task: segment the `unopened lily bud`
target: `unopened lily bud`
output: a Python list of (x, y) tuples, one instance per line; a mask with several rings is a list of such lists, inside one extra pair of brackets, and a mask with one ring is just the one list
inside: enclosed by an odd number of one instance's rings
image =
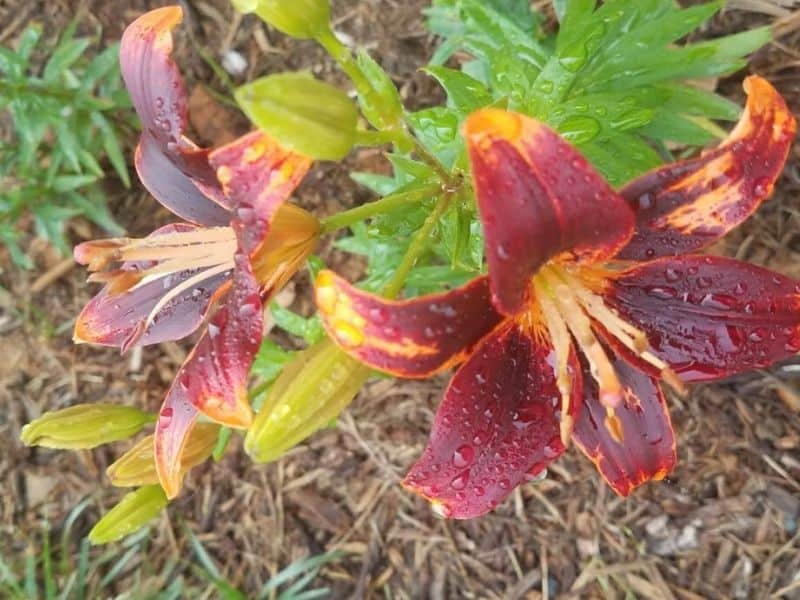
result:
[(29, 446), (39, 446), (62, 449), (87, 449), (111, 442), (126, 439), (138, 433), (144, 425), (154, 422), (155, 417), (134, 407), (111, 404), (81, 404), (67, 408), (47, 413), (23, 427), (20, 438), (23, 443)]
[(330, 14), (330, 7), (329, 0), (232, 0), (234, 7), (241, 12), (254, 12), (263, 20), (284, 33), (293, 37), (302, 39), (315, 38), (329, 28)]
[(307, 73), (282, 73), (261, 78), (237, 89), (235, 96), (240, 106), (255, 125), (273, 137), (285, 148), (318, 160), (339, 160), (349, 152), (355, 143), (358, 114), (358, 110), (355, 105), (342, 90), (315, 79)]
[(344, 353), (328, 338), (300, 353), (286, 367), (275, 383), (245, 439), (245, 449), (256, 462), (267, 462), (276, 460), (288, 450), (320, 429), (326, 427), (348, 406), (369, 376), (370, 369)]
[(88, 535), (91, 544), (103, 544), (120, 539), (137, 531), (158, 515), (166, 506), (168, 502), (166, 495), (160, 485), (148, 485), (129, 493), (116, 505), (97, 522)]
[[(112, 485), (119, 487), (131, 487), (155, 484), (159, 483), (154, 457), (154, 435), (149, 435), (141, 440), (107, 469), (106, 474), (110, 478)], [(209, 458), (216, 444), (220, 428), (219, 424), (209, 423), (197, 423), (192, 430), (181, 457), (182, 473), (186, 472)]]

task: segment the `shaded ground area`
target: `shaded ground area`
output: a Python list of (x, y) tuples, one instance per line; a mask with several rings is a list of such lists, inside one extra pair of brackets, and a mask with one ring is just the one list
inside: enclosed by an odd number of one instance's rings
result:
[[(381, 380), (370, 382), (335, 429), (325, 430), (272, 466), (252, 466), (237, 441), (221, 462), (197, 468), (180, 498), (153, 530), (149, 549), (135, 553), (108, 590), (144, 598), (166, 583), (157, 575), (168, 561), (186, 559), (191, 553), (182, 522), (195, 532), (230, 582), (252, 593), (275, 571), (299, 557), (338, 547), (345, 554), (323, 570), (319, 582), (333, 588), (333, 597), (438, 598), (640, 597), (645, 598), (800, 598), (800, 361), (724, 383), (694, 387), (688, 398), (669, 398), (679, 442), (679, 467), (665, 484), (647, 486), (627, 501), (615, 497), (576, 450), (556, 463), (544, 481), (524, 486), (490, 516), (466, 523), (436, 520), (423, 501), (402, 490), (397, 483), (423, 448), (444, 381), (408, 382)], [(70, 344), (72, 320), (94, 290), (52, 250), (32, 238), (27, 249), (38, 265), (35, 271), (20, 273), (0, 250), (0, 548), (12, 563), (38, 547), (42, 520), (47, 516), (57, 534), (71, 508), (88, 497), (90, 505), (77, 520), (68, 544), (73, 549), (101, 512), (121, 497), (103, 478), (104, 468), (125, 449), (123, 444), (92, 452), (62, 453), (25, 448), (17, 441), (21, 425), (43, 412), (78, 402), (108, 400), (156, 409), (188, 345), (166, 344), (121, 358), (116, 352)], [(345, 84), (314, 44), (287, 40), (251, 18), (239, 18), (222, 0), (186, 2), (189, 28), (180, 33), (178, 57), (193, 88), (194, 125), (202, 142), (217, 143), (248, 128), (241, 115), (220, 106), (199, 82), (220, 93), (225, 89), (192, 46), (197, 45), (219, 62), (230, 49), (241, 53), (248, 65), (236, 84), (268, 72), (306, 67), (325, 79)], [(395, 77), (411, 106), (428, 105), (440, 100), (435, 85), (418, 71), (434, 45), (425, 33), (419, 11), (427, 1), (343, 0), (335, 2), (336, 28), (372, 52)], [(756, 216), (712, 251), (745, 259), (800, 279), (800, 146), (796, 146), (774, 197)], [(796, 110), (800, 107), (800, 14), (789, 2), (738, 0), (702, 35), (719, 35), (766, 23), (777, 24), (779, 38), (755, 57), (748, 69), (769, 77)], [(29, 20), (40, 20), (51, 35), (75, 15), (75, 3), (85, 10), (82, 21), (88, 29), (101, 25), (108, 40), (117, 39), (125, 24), (145, 9), (166, 3), (153, 1), (6, 0), (0, 3), (0, 43), (10, 43)], [(377, 151), (359, 151), (345, 165), (319, 164), (302, 188), (298, 202), (323, 214), (367, 200), (369, 195), (349, 180), (346, 169), (386, 169)], [(113, 211), (134, 236), (171, 219), (143, 190), (123, 191), (108, 187)], [(329, 249), (330, 241), (323, 257), (353, 275), (360, 266)], [(740, 102), (743, 73), (719, 83), (723, 91)], [(71, 232), (75, 243), (101, 233), (79, 221)], [(307, 282), (300, 276), (295, 287), (298, 309), (307, 308)], [(209, 587), (184, 564), (177, 571), (199, 588)]]

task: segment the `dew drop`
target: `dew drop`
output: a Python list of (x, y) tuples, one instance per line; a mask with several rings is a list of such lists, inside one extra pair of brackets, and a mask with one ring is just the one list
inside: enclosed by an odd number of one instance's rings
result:
[(466, 486), (468, 482), (469, 478), (469, 473), (466, 471), (460, 474), (453, 479), (450, 483), (450, 488), (457, 490), (463, 490)]
[(661, 299), (669, 299), (677, 297), (677, 290), (673, 288), (669, 287), (659, 286), (650, 286), (645, 289), (647, 294), (653, 297)]
[(383, 324), (387, 321), (389, 317), (389, 313), (385, 308), (379, 307), (374, 307), (369, 310), (369, 316), (373, 323), (379, 324)]
[(456, 468), (463, 468), (469, 466), (472, 462), (474, 458), (474, 450), (472, 446), (466, 444), (459, 447), (453, 454), (453, 463)]
[(764, 197), (770, 194), (771, 182), (769, 178), (762, 177), (755, 180), (753, 185), (752, 192), (754, 196), (760, 197)]

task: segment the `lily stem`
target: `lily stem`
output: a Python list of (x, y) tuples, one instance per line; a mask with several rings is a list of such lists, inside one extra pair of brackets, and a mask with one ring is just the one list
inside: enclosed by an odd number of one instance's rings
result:
[[(317, 37), (316, 39), (335, 60), (352, 81), (359, 95), (363, 98), (369, 98), (375, 93), (372, 84), (364, 74), (348, 48), (337, 39), (332, 30), (328, 29)], [(381, 135), (386, 135), (401, 149), (413, 149), (420, 159), (433, 169), (446, 187), (455, 187), (460, 179), (460, 175), (451, 173), (417, 138), (410, 133), (406, 124), (402, 122), (395, 127), (374, 133)]]
[(421, 201), (436, 194), (442, 188), (438, 182), (405, 192), (400, 192), (386, 196), (380, 199), (321, 219), (321, 232), (325, 234), (343, 228), (372, 217), (389, 212), (404, 205)]
[(383, 296), (390, 299), (395, 299), (402, 289), (410, 272), (426, 248), (432, 231), (447, 208), (456, 192), (449, 190), (442, 194), (434, 209), (428, 216), (412, 240), (395, 273), (383, 291)]

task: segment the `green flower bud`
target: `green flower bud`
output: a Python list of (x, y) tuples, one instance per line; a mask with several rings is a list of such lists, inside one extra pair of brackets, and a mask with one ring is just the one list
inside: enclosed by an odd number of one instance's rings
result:
[(129, 493), (115, 506), (98, 521), (89, 533), (89, 539), (92, 544), (103, 544), (117, 540), (131, 534), (140, 529), (159, 514), (166, 506), (168, 502), (166, 495), (160, 485), (148, 485)]
[(330, 14), (330, 5), (328, 0), (232, 0), (234, 7), (241, 12), (254, 12), (264, 21), (286, 34), (296, 38), (304, 39), (317, 37), (329, 28)]
[(339, 160), (349, 152), (355, 143), (358, 111), (355, 105), (342, 90), (315, 79), (307, 73), (283, 73), (262, 78), (239, 88), (235, 94), (236, 100), (247, 115), (258, 127), (272, 136), (282, 145), (291, 150), (319, 160)]
[[(115, 487), (134, 487), (159, 483), (154, 456), (154, 436), (150, 435), (145, 437), (107, 468), (106, 473)], [(196, 423), (192, 429), (181, 457), (181, 467), (183, 474), (203, 462), (210, 457), (216, 445), (220, 428), (219, 424), (211, 423)]]
[(327, 427), (351, 402), (370, 374), (370, 369), (344, 353), (331, 340), (326, 338), (297, 355), (286, 367), (273, 386), (245, 440), (245, 449), (256, 462), (267, 462), (276, 460), (288, 450), (320, 429)]
[(65, 409), (49, 412), (23, 427), (20, 438), (23, 443), (29, 446), (39, 446), (62, 449), (88, 449), (107, 443), (129, 438), (139, 432), (145, 424), (154, 422), (155, 416), (133, 407), (110, 404), (80, 404)]

